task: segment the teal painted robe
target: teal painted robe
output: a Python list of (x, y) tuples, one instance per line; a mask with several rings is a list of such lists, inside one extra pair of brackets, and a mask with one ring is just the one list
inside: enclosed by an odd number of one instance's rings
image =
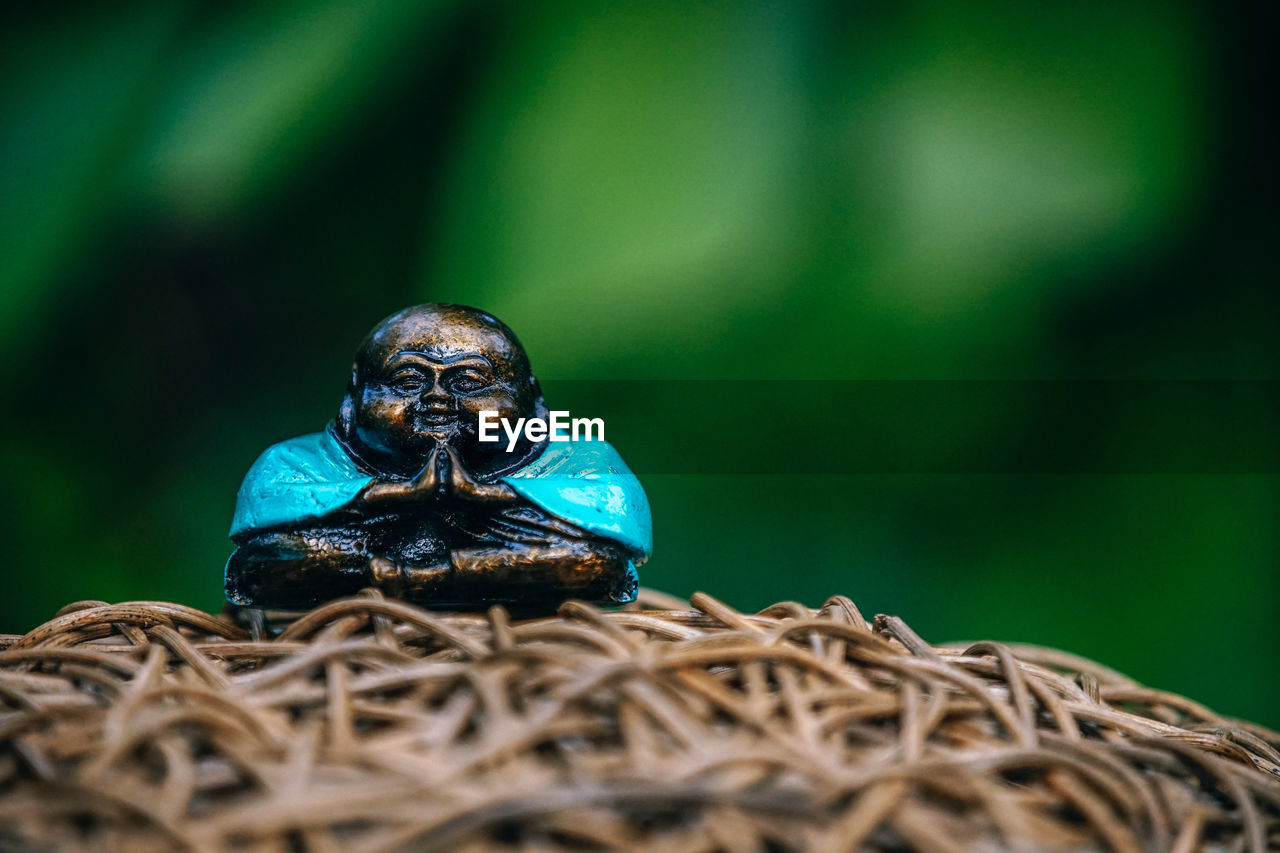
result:
[[(638, 480), (611, 445), (600, 439), (547, 443), (543, 452), (532, 462), (501, 479), (524, 498), (546, 512), (589, 533), (622, 545), (629, 557), (629, 571), (634, 578), (636, 568), (648, 558), (652, 549), (652, 526), (648, 500)], [(328, 430), (290, 439), (267, 448), (250, 468), (239, 490), (230, 535), (237, 542), (263, 530), (323, 517), (348, 505), (373, 478), (362, 472)]]

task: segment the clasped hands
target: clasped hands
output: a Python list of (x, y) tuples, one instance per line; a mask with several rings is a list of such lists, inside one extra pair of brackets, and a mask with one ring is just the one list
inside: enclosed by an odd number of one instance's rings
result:
[(363, 489), (362, 496), (366, 502), (378, 502), (390, 499), (432, 498), (441, 495), (450, 495), (470, 501), (485, 503), (506, 503), (516, 500), (518, 496), (507, 484), (499, 482), (490, 484), (477, 481), (466, 469), (455, 449), (447, 445), (437, 445), (430, 454), (422, 470), (412, 480), (402, 481), (376, 480)]

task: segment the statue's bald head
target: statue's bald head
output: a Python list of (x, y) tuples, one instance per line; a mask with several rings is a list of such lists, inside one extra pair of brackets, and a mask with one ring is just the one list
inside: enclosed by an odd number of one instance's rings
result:
[(525, 351), (511, 329), (490, 314), (470, 307), (444, 303), (429, 303), (404, 309), (384, 319), (364, 338), (354, 360), (347, 395), (334, 429), (350, 450), (379, 471), (404, 476), (415, 472), (435, 444), (446, 441), (470, 456), (492, 455), (492, 449), (476, 443), (478, 412), (493, 409), (512, 419), (543, 414), (540, 395)]
[(493, 363), (494, 368), (508, 374), (518, 384), (531, 387), (532, 376), (528, 357), (518, 339), (506, 325), (492, 315), (474, 308), (448, 303), (428, 303), (404, 309), (384, 319), (368, 334), (358, 350), (353, 367), (357, 379), (365, 372), (378, 370), (389, 358), (400, 352), (418, 352), (442, 362), (470, 354), (481, 355)]

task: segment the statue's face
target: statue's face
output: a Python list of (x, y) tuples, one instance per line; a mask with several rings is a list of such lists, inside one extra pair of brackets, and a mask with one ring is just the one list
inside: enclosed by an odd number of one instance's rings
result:
[(356, 439), (385, 469), (406, 475), (417, 472), (434, 446), (448, 443), (471, 459), (491, 454), (498, 445), (478, 443), (478, 422), (481, 411), (494, 411), (511, 420), (532, 415), (535, 395), (526, 361), (517, 344), (479, 312), (439, 309), (430, 311), (401, 312), (376, 330), (358, 357), (353, 428)]

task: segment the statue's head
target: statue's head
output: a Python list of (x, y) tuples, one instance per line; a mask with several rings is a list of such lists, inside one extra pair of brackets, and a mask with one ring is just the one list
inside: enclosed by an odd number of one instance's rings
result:
[(506, 442), (480, 443), (478, 437), (479, 412), (489, 410), (514, 423), (519, 418), (547, 416), (527, 355), (516, 337), (505, 324), (485, 312), (459, 305), (433, 303), (406, 308), (380, 322), (363, 341), (355, 357), (346, 394), (333, 430), (346, 449), (363, 465), (384, 476), (409, 477), (420, 471), (432, 449), (445, 443), (455, 448), (479, 475), (510, 471), (531, 458), (542, 448), (525, 443), (506, 453)]

